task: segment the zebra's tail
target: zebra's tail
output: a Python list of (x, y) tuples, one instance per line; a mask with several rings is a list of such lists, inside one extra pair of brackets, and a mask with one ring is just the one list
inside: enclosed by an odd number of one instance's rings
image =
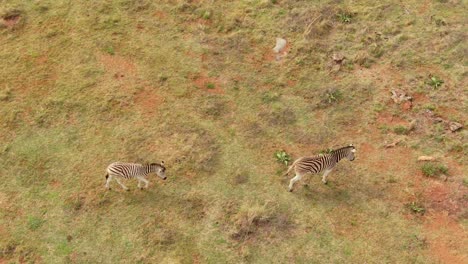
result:
[(290, 172), (295, 166), (298, 160), (294, 161), (292, 165), (289, 167), (287, 171), (283, 176), (287, 176)]
[(106, 184), (107, 182), (107, 180), (109, 176), (108, 172), (105, 176), (106, 180)]

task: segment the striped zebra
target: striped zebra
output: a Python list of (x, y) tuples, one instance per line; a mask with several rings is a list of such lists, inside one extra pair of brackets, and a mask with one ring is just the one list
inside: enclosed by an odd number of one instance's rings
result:
[(154, 172), (158, 176), (164, 180), (168, 179), (166, 178), (165, 172), (164, 161), (162, 161), (161, 164), (154, 163), (143, 165), (141, 164), (116, 162), (111, 164), (107, 167), (106, 182), (105, 187), (110, 190), (109, 184), (114, 177), (117, 182), (123, 189), (128, 191), (129, 189), (121, 182), (119, 178), (129, 179), (132, 178), (136, 178), (138, 181), (138, 188), (143, 189), (142, 184), (144, 181), (145, 185), (144, 189), (148, 187), (149, 181), (145, 177), (149, 174)]
[(353, 161), (355, 157), (356, 148), (351, 144), (351, 145), (331, 151), (331, 153), (327, 154), (319, 155), (311, 157), (302, 157), (298, 159), (290, 166), (288, 170), (284, 176), (288, 175), (291, 170), (294, 169), (296, 175), (290, 181), (289, 187), (289, 191), (292, 192), (294, 183), (298, 181), (305, 175), (308, 173), (317, 174), (324, 171), (322, 181), (325, 185), (327, 182), (327, 176), (333, 169), (340, 160), (346, 157), (348, 160)]

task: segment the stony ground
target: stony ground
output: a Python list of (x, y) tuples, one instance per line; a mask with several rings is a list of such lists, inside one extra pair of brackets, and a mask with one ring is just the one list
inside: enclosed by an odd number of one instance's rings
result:
[[(466, 126), (467, 99), (466, 48), (466, 2), (454, 0), (422, 1), (266, 1), (151, 1), (147, 0), (83, 1), (0, 1), (0, 263), (426, 263), (467, 263), (467, 223), (468, 194)], [(352, 143), (357, 147), (357, 159), (341, 162), (329, 177), (329, 185), (322, 185), (319, 176), (312, 176), (297, 185), (294, 193), (287, 192), (286, 166), (275, 158), (275, 152), (283, 150), (293, 159), (306, 155), (313, 155)], [(163, 182), (152, 175), (149, 190), (137, 190), (135, 181), (128, 181), (129, 193), (120, 189), (114, 181), (112, 191), (104, 191), (105, 167), (116, 160), (136, 162), (167, 162), (169, 180)], [(286, 39), (288, 45), (277, 54), (273, 51), (277, 36)], [(417, 161), (420, 156), (433, 157), (433, 161)]]

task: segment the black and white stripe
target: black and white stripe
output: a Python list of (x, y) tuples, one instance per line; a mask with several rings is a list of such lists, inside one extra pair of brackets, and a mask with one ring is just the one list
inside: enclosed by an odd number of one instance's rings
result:
[(149, 181), (145, 177), (151, 173), (155, 173), (164, 180), (166, 179), (164, 163), (163, 161), (161, 164), (154, 163), (143, 165), (144, 164), (115, 162), (111, 164), (107, 167), (106, 182), (106, 188), (110, 189), (109, 184), (113, 178), (121, 185), (123, 189), (128, 190), (126, 186), (120, 182), (120, 178), (128, 179), (135, 178), (138, 180), (138, 188), (142, 189), (141, 183), (144, 182), (147, 189)]
[(322, 178), (322, 182), (326, 184), (327, 182), (326, 178), (332, 170), (341, 159), (346, 158), (352, 161), (355, 159), (355, 155), (356, 149), (353, 145), (350, 145), (333, 151), (329, 154), (319, 155), (311, 157), (302, 157), (296, 160), (289, 168), (285, 175), (286, 175), (293, 169), (294, 169), (296, 176), (291, 179), (289, 186), (289, 191), (292, 191), (294, 183), (300, 180), (304, 175), (308, 173), (317, 174), (323, 171), (324, 173)]

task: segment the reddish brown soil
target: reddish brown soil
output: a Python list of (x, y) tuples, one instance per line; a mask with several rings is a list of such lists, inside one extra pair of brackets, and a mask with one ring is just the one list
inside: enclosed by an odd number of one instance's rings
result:
[(430, 102), (430, 100), (427, 96), (426, 94), (420, 93), (416, 93), (412, 94), (412, 95), (414, 103), (421, 105), (422, 105), (426, 104)]
[(49, 184), (49, 186), (50, 186), (54, 188), (60, 188), (62, 185), (62, 183), (56, 180), (52, 180)]
[(9, 16), (3, 17), (2, 22), (7, 28), (12, 28), (21, 21), (21, 16), (19, 15), (13, 15)]
[(429, 239), (429, 253), (442, 263), (453, 264), (461, 264), (468, 263), (468, 256), (466, 252), (466, 245), (468, 245), (468, 236), (466, 232), (460, 224), (444, 212), (428, 213), (424, 218), (424, 230)]
[(377, 123), (383, 125), (394, 126), (403, 125), (401, 126), (406, 126), (410, 123), (409, 122), (399, 117), (394, 116), (388, 113), (380, 113), (377, 118)]
[(155, 17), (161, 20), (166, 18), (167, 17), (167, 13), (166, 13), (162, 11), (157, 11), (152, 15)]
[[(426, 208), (426, 214), (421, 218), (423, 221), (423, 231), (429, 245), (429, 253), (441, 263), (467, 263), (468, 259), (464, 249), (468, 243), (468, 236), (459, 221), (464, 209), (468, 207), (468, 202), (464, 196), (468, 192), (468, 188), (462, 184), (460, 179), (450, 179), (444, 182), (443, 178), (428, 178), (419, 171), (411, 175), (408, 179), (414, 186), (411, 191), (418, 197), (409, 197), (403, 193), (402, 203), (417, 200)], [(449, 173), (458, 175), (459, 170), (453, 162), (448, 162), (449, 166)]]
[(431, 1), (427, 0), (420, 4), (420, 6), (418, 8), (418, 13), (421, 14), (425, 14), (431, 7)]
[(136, 72), (136, 67), (134, 63), (120, 56), (104, 54), (105, 55), (99, 55), (98, 57), (100, 61), (104, 66), (106, 70), (107, 71), (113, 74), (113, 76), (117, 79), (123, 78), (127, 75), (135, 75), (137, 71)]
[(269, 47), (264, 51), (262, 59), (263, 59), (263, 61), (271, 62), (276, 61), (281, 63), (282, 62), (285, 60), (291, 48), (291, 45), (289, 41), (288, 41), (285, 47), (281, 52), (277, 53), (276, 54), (273, 50), (273, 47)]
[[(221, 81), (217, 78), (207, 77), (203, 75), (192, 78), (194, 79), (193, 80), (193, 84), (199, 89), (212, 94), (224, 94), (225, 92), (221, 85)], [(211, 84), (211, 85), (214, 85), (214, 88), (208, 88), (207, 86)]]
[(163, 104), (163, 99), (158, 94), (156, 90), (148, 88), (145, 89), (145, 90), (137, 94), (134, 101), (135, 105), (137, 105), (144, 114), (149, 115), (153, 115), (156, 113), (157, 109), (162, 102)]

